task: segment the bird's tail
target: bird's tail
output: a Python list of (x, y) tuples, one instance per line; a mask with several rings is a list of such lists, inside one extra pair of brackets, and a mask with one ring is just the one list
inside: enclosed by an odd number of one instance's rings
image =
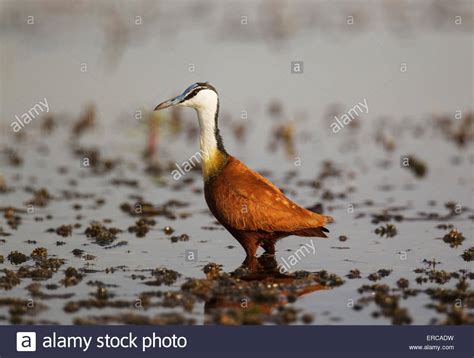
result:
[(318, 237), (327, 238), (326, 234), (325, 233), (329, 232), (329, 230), (323, 227), (318, 227), (316, 228), (311, 228), (294, 231), (292, 234), (294, 235), (308, 237)]
[[(294, 235), (308, 237), (318, 237), (327, 238), (326, 234), (324, 234), (329, 232), (329, 230), (322, 226), (318, 226), (318, 227), (302, 229), (294, 231), (292, 234)], [(330, 216), (323, 216), (324, 218), (324, 224), (333, 222), (335, 220)]]
[(325, 220), (325, 223), (330, 223), (334, 221), (334, 218), (331, 216), (324, 216)]

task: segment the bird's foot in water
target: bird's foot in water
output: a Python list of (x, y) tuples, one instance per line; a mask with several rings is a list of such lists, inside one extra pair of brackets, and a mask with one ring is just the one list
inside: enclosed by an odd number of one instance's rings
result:
[(291, 276), (280, 271), (275, 255), (266, 253), (265, 253), (258, 257), (254, 256), (247, 256), (237, 271), (242, 271), (247, 272), (251, 274), (262, 275), (266, 277), (287, 277)]

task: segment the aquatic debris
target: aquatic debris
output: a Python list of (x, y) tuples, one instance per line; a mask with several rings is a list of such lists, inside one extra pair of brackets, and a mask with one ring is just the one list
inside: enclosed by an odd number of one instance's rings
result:
[(140, 200), (133, 204), (127, 203), (122, 203), (120, 207), (122, 211), (126, 212), (128, 214), (133, 217), (138, 216), (163, 216), (169, 219), (174, 220), (178, 217), (174, 212), (169, 209), (172, 207), (181, 207), (189, 205), (186, 203), (171, 200), (159, 207), (155, 207), (152, 203)]
[(380, 226), (380, 227), (375, 229), (375, 233), (382, 237), (384, 236), (389, 237), (395, 237), (393, 236), (397, 235), (397, 230), (395, 226), (391, 224), (386, 224), (386, 226)]
[(409, 169), (417, 178), (421, 178), (425, 176), (427, 172), (427, 165), (422, 161), (416, 157), (412, 155), (406, 157), (402, 157), (401, 163), (401, 167)]
[(28, 205), (32, 205), (38, 207), (46, 207), (53, 198), (49, 192), (46, 189), (42, 188), (33, 192), (33, 198), (29, 200), (24, 204)]
[(463, 147), (465, 146), (474, 140), (474, 112), (469, 112), (461, 117), (457, 117), (455, 121), (450, 116), (440, 116), (435, 118), (435, 122), (442, 132), (447, 139), (452, 141), (459, 147)]
[(462, 257), (464, 260), (469, 262), (474, 260), (474, 247), (470, 247), (470, 248), (464, 251), (462, 255)]
[(470, 280), (474, 279), (474, 273), (463, 270), (449, 273), (452, 277), (456, 277), (458, 281), (455, 288), (435, 287), (431, 287), (425, 290), (425, 293), (429, 295), (434, 302), (427, 305), (427, 307), (436, 310), (437, 313), (445, 314), (446, 316), (443, 321), (433, 320), (433, 323), (452, 325), (457, 324), (474, 324), (474, 315), (470, 310), (470, 308), (474, 307), (474, 290), (468, 290), (469, 286), (466, 280), (470, 279)]
[(98, 287), (97, 288), (97, 292), (96, 290), (95, 297), (99, 300), (106, 300), (110, 298), (108, 297), (111, 297), (106, 287), (100, 286)]
[(117, 238), (117, 234), (122, 232), (122, 230), (113, 227), (109, 228), (105, 227), (105, 226), (98, 222), (92, 222), (89, 226), (85, 231), (86, 236), (94, 239), (97, 244), (101, 246), (105, 246), (110, 244)]
[(179, 236), (171, 236), (170, 239), (172, 243), (175, 243), (179, 241), (189, 241), (189, 236), (187, 234), (183, 234)]
[(348, 240), (348, 237), (344, 235), (340, 235), (342, 236), (339, 236), (339, 241), (344, 242)]
[(77, 147), (73, 150), (75, 156), (81, 160), (81, 165), (85, 168), (90, 168), (92, 172), (97, 175), (106, 174), (115, 168), (121, 161), (117, 159), (105, 158), (104, 159), (97, 148), (91, 148)]
[(173, 233), (174, 231), (174, 229), (172, 227), (168, 226), (166, 226), (163, 230), (166, 235), (169, 235)]
[[(44, 300), (51, 299), (68, 299), (74, 296), (76, 294), (74, 293), (52, 294), (45, 293), (41, 290), (42, 286), (39, 282), (34, 282), (25, 287), (25, 288), (31, 295), (32, 297), (37, 298)], [(49, 284), (51, 285), (46, 285), (47, 290), (56, 289), (60, 287), (53, 284)]]
[(76, 285), (82, 280), (83, 276), (83, 275), (78, 272), (74, 267), (68, 267), (65, 271), (65, 277), (64, 279), (60, 281), (63, 285), (67, 287)]
[(177, 272), (173, 270), (164, 268), (165, 267), (161, 267), (154, 270), (153, 270), (152, 274), (155, 280), (143, 282), (147, 285), (152, 286), (160, 286), (163, 284), (168, 286), (173, 284), (173, 283), (182, 275)]
[[(20, 210), (15, 208), (9, 207), (5, 208), (2, 208), (4, 212), (4, 217), (7, 221), (7, 223), (11, 229), (12, 229), (16, 230), (20, 224), (21, 224), (22, 220), (20, 216), (16, 215), (17, 212), (20, 212)], [(10, 236), (8, 235), (2, 235), (5, 236)]]
[(408, 280), (404, 278), (400, 278), (397, 282), (397, 286), (401, 289), (404, 289), (409, 287), (409, 282)]
[(150, 225), (151, 226), (152, 226), (156, 225), (156, 221), (152, 219), (144, 218), (140, 218), (135, 224), (135, 225), (129, 227), (128, 230), (131, 233), (135, 233), (136, 237), (144, 237), (148, 233)]
[(399, 222), (403, 221), (404, 219), (403, 215), (397, 214), (392, 214), (391, 215), (390, 210), (394, 210), (396, 208), (389, 208), (391, 209), (386, 209), (381, 212), (382, 213), (377, 213), (371, 214), (372, 218), (372, 223), (374, 224), (378, 224), (381, 222), (388, 222), (392, 220)]
[[(177, 291), (179, 292), (173, 291), (167, 291), (162, 294), (162, 299), (161, 306), (169, 308), (182, 307), (185, 311), (190, 312), (193, 310), (196, 299), (193, 295), (187, 292)], [(142, 298), (142, 294), (140, 297)]]
[(22, 320), (24, 315), (32, 316), (36, 315), (47, 308), (44, 304), (37, 302), (33, 305), (31, 305), (31, 299), (26, 299), (6, 297), (0, 297), (0, 306), (6, 306), (9, 308), (8, 311), (10, 314), (10, 318), (9, 320), (11, 324), (20, 324), (22, 323), (31, 324), (31, 322), (26, 321)]
[[(441, 262), (433, 258), (434, 259), (429, 260), (425, 259), (424, 258), (422, 262), (428, 266), (428, 268), (430, 268), (435, 269), (437, 265), (441, 264)], [(417, 270), (421, 270), (422, 271), (418, 271), (421, 272), (424, 270), (422, 269), (418, 269), (414, 272), (418, 272)]]
[[(16, 272), (4, 270), (5, 276), (0, 279), (0, 287), (4, 287), (5, 289), (9, 289), (19, 283), (21, 278), (29, 278), (35, 280), (45, 280), (51, 278), (54, 272), (56, 272), (60, 266), (64, 264), (64, 260), (56, 258), (47, 258), (47, 250), (44, 248), (38, 248), (32, 251), (31, 257), (34, 261), (34, 266), (20, 266)], [(12, 263), (17, 264), (25, 262), (29, 259), (29, 257), (16, 251), (10, 253), (8, 258)]]
[(5, 148), (1, 151), (4, 153), (8, 160), (9, 165), (16, 167), (22, 165), (24, 161), (22, 157), (18, 154), (19, 153), (12, 148), (7, 148), (9, 147)]
[(8, 290), (19, 284), (21, 280), (20, 279), (17, 274), (13, 271), (11, 270), (5, 269), (3, 270), (4, 276), (0, 277), (0, 287), (6, 290)]
[(348, 275), (347, 273), (346, 277), (350, 278), (348, 279), (356, 279), (361, 278), (361, 274), (359, 270), (357, 269), (353, 269), (351, 270), (350, 271)]
[(96, 257), (93, 255), (87, 253), (83, 250), (79, 249), (74, 249), (73, 251), (72, 249), (72, 254), (77, 257), (79, 257), (84, 260), (89, 261), (94, 260)]
[(385, 269), (379, 269), (377, 272), (369, 274), (369, 275), (367, 278), (372, 281), (377, 281), (384, 277), (389, 276), (392, 271), (393, 270)]
[(138, 188), (139, 184), (138, 180), (133, 179), (115, 178), (116, 179), (112, 179), (110, 183), (113, 185), (118, 186), (122, 185), (125, 186), (136, 188)]
[(381, 315), (390, 319), (393, 324), (401, 325), (402, 324), (412, 324), (412, 319), (407, 309), (399, 306), (401, 296), (397, 294), (390, 294), (390, 287), (386, 285), (375, 284), (373, 285), (363, 285), (358, 290), (360, 294), (369, 293), (369, 295), (361, 297), (354, 306), (353, 309), (357, 310), (361, 310), (364, 306), (368, 306), (372, 301), (376, 304), (379, 310), (372, 313), (372, 317), (377, 318)]
[(124, 246), (128, 244), (128, 242), (124, 240), (123, 240), (113, 245), (105, 246), (104, 249), (110, 249), (118, 247)]
[(41, 123), (41, 129), (43, 133), (50, 134), (53, 132), (56, 127), (56, 122), (54, 116), (50, 114), (49, 114), (44, 117)]
[(37, 260), (46, 259), (48, 255), (48, 252), (46, 248), (42, 247), (38, 247), (33, 250), (30, 256), (34, 259)]
[(310, 314), (303, 314), (301, 317), (301, 321), (306, 324), (311, 324), (314, 320), (314, 316)]
[(95, 105), (91, 104), (86, 107), (83, 114), (79, 118), (74, 124), (72, 130), (73, 137), (78, 138), (82, 136), (86, 131), (94, 128), (96, 123), (96, 109)]
[(451, 229), (455, 227), (451, 224), (438, 224), (440, 225), (436, 225), (436, 228), (444, 230)]
[(222, 265), (221, 265), (214, 263), (209, 263), (204, 266), (203, 271), (208, 279), (213, 279), (217, 278), (220, 274), (221, 273)]
[(443, 239), (444, 242), (449, 244), (451, 248), (456, 248), (461, 245), (462, 245), (462, 243), (465, 239), (461, 232), (456, 229), (452, 229), (449, 233), (444, 236)]
[(18, 265), (27, 261), (28, 260), (28, 256), (20, 252), (16, 251), (12, 251), (7, 257), (7, 258), (12, 264), (17, 265)]
[[(78, 311), (83, 308), (90, 309), (92, 308), (101, 309), (109, 307), (112, 308), (125, 308), (130, 309), (135, 308), (135, 301), (117, 300), (111, 300), (100, 298), (94, 297), (93, 299), (89, 299), (76, 301), (72, 301), (68, 302), (64, 305), (63, 310), (68, 313), (73, 313)], [(93, 296), (97, 296), (97, 293)]]
[(453, 273), (442, 270), (435, 270), (433, 265), (433, 268), (427, 267), (429, 268), (419, 268), (414, 270), (415, 273), (423, 274), (421, 276), (417, 276), (415, 280), (418, 284), (429, 282), (434, 282), (438, 284), (444, 284), (448, 282), (451, 278), (460, 276), (455, 272)]
[(72, 235), (73, 226), (71, 225), (61, 225), (61, 226), (55, 229), (56, 230), (52, 229), (52, 231), (56, 232), (56, 234), (63, 237), (67, 237)]

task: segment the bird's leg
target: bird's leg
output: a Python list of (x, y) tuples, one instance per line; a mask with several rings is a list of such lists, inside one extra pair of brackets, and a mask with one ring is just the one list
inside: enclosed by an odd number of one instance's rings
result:
[(258, 246), (257, 239), (255, 238), (250, 235), (238, 235), (234, 236), (244, 249), (247, 257), (256, 257), (256, 253)]
[(243, 262), (242, 261), (241, 267), (245, 267), (246, 268), (252, 272), (256, 272), (259, 269), (260, 265), (257, 258), (254, 256), (248, 256), (248, 254)]
[(265, 250), (265, 255), (274, 256), (275, 254), (275, 241), (271, 240), (267, 240), (261, 243), (261, 247)]

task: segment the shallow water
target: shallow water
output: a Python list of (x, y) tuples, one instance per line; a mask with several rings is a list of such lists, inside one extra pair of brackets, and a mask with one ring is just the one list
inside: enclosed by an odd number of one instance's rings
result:
[[(308, 293), (288, 305), (314, 316), (313, 324), (390, 324), (390, 317), (373, 318), (374, 304), (355, 311), (352, 306), (362, 296), (357, 290), (364, 284), (382, 283), (394, 288), (401, 277), (409, 280), (411, 288), (425, 289), (438, 286), (453, 288), (457, 282), (416, 284), (416, 268), (428, 267), (422, 260), (438, 260), (436, 269), (445, 271), (472, 270), (472, 263), (462, 259), (462, 252), (473, 246), (473, 166), (472, 135), (462, 147), (446, 137), (446, 131), (438, 123), (443, 116), (460, 125), (454, 117), (457, 110), (472, 116), (472, 33), (446, 28), (442, 31), (414, 28), (411, 36), (395, 34), (377, 21), (376, 9), (366, 9), (370, 24), (355, 33), (335, 30), (321, 31), (317, 25), (295, 30), (280, 38), (273, 38), (251, 21), (265, 21), (264, 15), (250, 21), (249, 28), (241, 29), (231, 10), (219, 5), (195, 18), (190, 10), (182, 13), (164, 3), (153, 20), (147, 16), (143, 28), (126, 27), (124, 50), (102, 46), (112, 35), (102, 32), (107, 21), (129, 24), (137, 10), (119, 12), (119, 20), (112, 20), (100, 11), (94, 18), (83, 14), (52, 16), (38, 10), (39, 25), (34, 32), (14, 22), (7, 9), (1, 14), (11, 20), (2, 32), (2, 148), (12, 148), (24, 161), (21, 166), (10, 166), (5, 150), (1, 159), (1, 174), (12, 191), (0, 194), (0, 207), (26, 208), (25, 202), (33, 197), (27, 188), (46, 188), (54, 198), (45, 208), (35, 207), (32, 214), (20, 213), (23, 223), (13, 230), (2, 216), (0, 226), (12, 236), (4, 236), (0, 253), (5, 259), (1, 269), (18, 270), (6, 257), (15, 249), (29, 255), (34, 248), (43, 247), (66, 262), (50, 280), (40, 281), (43, 293), (73, 293), (72, 298), (34, 299), (48, 308), (20, 315), (24, 321), (70, 323), (79, 318), (130, 312), (147, 316), (184, 310), (157, 305), (146, 308), (84, 308), (71, 314), (64, 311), (65, 303), (90, 298), (98, 289), (90, 282), (100, 280), (114, 300), (136, 301), (142, 292), (178, 290), (187, 278), (204, 278), (203, 267), (210, 262), (220, 264), (225, 273), (237, 269), (245, 258), (237, 242), (217, 224), (207, 209), (202, 192), (202, 182), (199, 170), (188, 173), (179, 181), (173, 181), (171, 170), (198, 151), (195, 114), (190, 110), (180, 111), (182, 128), (174, 132), (168, 112), (160, 115), (158, 150), (152, 161), (166, 167), (159, 175), (146, 174), (142, 154), (146, 140), (148, 110), (198, 80), (208, 80), (218, 88), (221, 98), (221, 129), (228, 151), (254, 169), (260, 170), (295, 201), (308, 208), (322, 202), (324, 213), (334, 217), (329, 239), (313, 239), (317, 251), (303, 258), (292, 270), (327, 271), (345, 279), (343, 285)], [(136, 203), (136, 195), (158, 207), (173, 199), (187, 204), (170, 210), (174, 213), (190, 215), (172, 220), (160, 215), (145, 237), (139, 238), (126, 230), (137, 220), (119, 209), (123, 202)], [(22, 139), (12, 135), (10, 124), (16, 114), (23, 113), (46, 96), (58, 128), (48, 135), (40, 129), (45, 119), (44, 115), (21, 130)], [(400, 301), (400, 306), (407, 309), (414, 324), (443, 323), (446, 315), (426, 306), (434, 301), (424, 292)], [(98, 147), (102, 156), (121, 160), (110, 172), (98, 175), (81, 166), (81, 158), (72, 154), (73, 142), (79, 147)], [(95, 243), (83, 233), (91, 221), (112, 220), (104, 225), (123, 229), (114, 243), (126, 240), (126, 245), (108, 249)], [(90, 102), (97, 104), (97, 126), (76, 141), (71, 141), (71, 127)], [(365, 97), (370, 110), (335, 135), (329, 127), (335, 113), (341, 115)], [(373, 231), (387, 222), (371, 223), (374, 216), (390, 208), (405, 219), (401, 222), (387, 221), (397, 227), (396, 237), (381, 237)], [(161, 266), (178, 272), (183, 276), (170, 286), (148, 286), (143, 283), (151, 278), (151, 270)], [(276, 259), (280, 262), (312, 239), (289, 236), (278, 243)], [(399, 164), (402, 156), (413, 155), (427, 166), (427, 174), (419, 179)], [(285, 152), (285, 140), (274, 138), (275, 126), (293, 123), (294, 154)], [(440, 224), (451, 224), (466, 237), (460, 246), (454, 249), (440, 239), (451, 230), (436, 228)], [(65, 287), (60, 282), (68, 266), (84, 271), (84, 278), (75, 286)], [(24, 278), (19, 285), (1, 292), (0, 297), (32, 298), (25, 288), (33, 281)], [(323, 172), (324, 161), (330, 161), (340, 174), (321, 179), (321, 189), (307, 184)], [(204, 323), (204, 302), (198, 299), (192, 311), (183, 316)], [(460, 206), (460, 211), (446, 219), (425, 217), (423, 213), (449, 214), (448, 201)], [(80, 222), (68, 238), (46, 230)], [(464, 311), (472, 321), (472, 290), (468, 289), (463, 300)], [(289, 61), (304, 60), (304, 74), (289, 74)], [(1, 305), (0, 319), (4, 325), (19, 315), (11, 314), (9, 305)], [(376, 283), (367, 279), (367, 275), (384, 268), (393, 271)], [(63, 189), (92, 195), (88, 198), (65, 199)], [(387, 150), (375, 138), (380, 133), (393, 142), (394, 150)], [(130, 179), (138, 181), (138, 187), (111, 184), (112, 179)], [(249, 4), (235, 2), (235, 13), (254, 13)], [(185, 261), (185, 250), (198, 249), (198, 262)], [(71, 254), (75, 248), (97, 257), (88, 261)], [(361, 279), (345, 278), (351, 269), (360, 269)], [(171, 243), (171, 236), (189, 235), (189, 241)], [(338, 13), (346, 8), (322, 8), (323, 13)], [(408, 73), (399, 72), (401, 62), (408, 63)], [(234, 134), (239, 127), (245, 128), (242, 140)], [(268, 110), (273, 105), (283, 107), (280, 114)], [(162, 231), (168, 224), (175, 231), (169, 236)], [(143, 110), (143, 120), (133, 118), (137, 110)], [(55, 290), (45, 288), (51, 282), (60, 285)], [(117, 63), (107, 63), (107, 50)], [(89, 67), (85, 74), (79, 70), (83, 62)], [(94, 204), (99, 197), (106, 201), (102, 206)], [(188, 72), (189, 64), (195, 64), (196, 72)], [(82, 204), (81, 210), (73, 210), (73, 204)], [(67, 167), (67, 174), (60, 174), (60, 167)], [(241, 119), (241, 112), (246, 111), (249, 118)], [(213, 10), (216, 21), (209, 26)], [(348, 236), (348, 241), (337, 240), (342, 235)], [(309, 18), (294, 16), (303, 23)], [(165, 20), (175, 13), (175, 21)]]

